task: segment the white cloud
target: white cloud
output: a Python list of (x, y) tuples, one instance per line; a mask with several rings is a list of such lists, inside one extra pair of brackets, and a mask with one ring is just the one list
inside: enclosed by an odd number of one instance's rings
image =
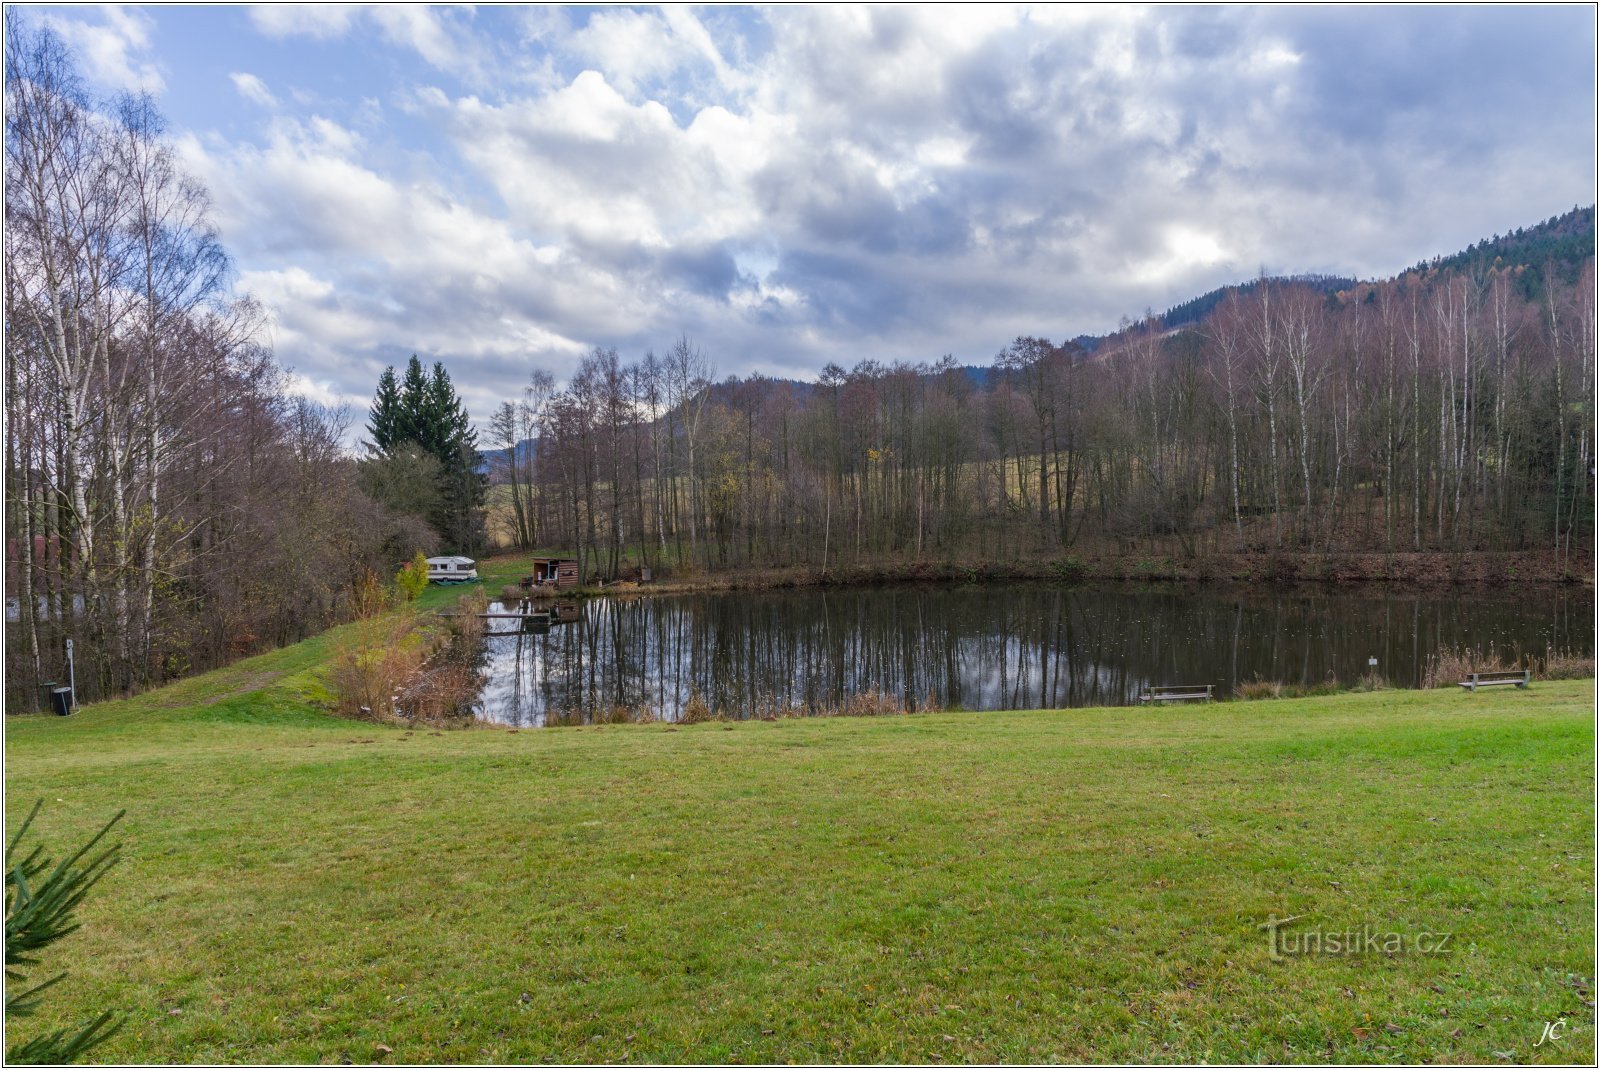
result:
[(358, 5), (336, 4), (299, 4), (276, 3), (252, 6), (249, 18), (258, 31), (272, 37), (306, 36), (317, 39), (329, 39), (341, 36), (349, 30), (361, 9)]
[(88, 22), (75, 15), (54, 12), (44, 15), (42, 21), (56, 31), (81, 58), (80, 70), (91, 80), (109, 89), (159, 94), (165, 89), (165, 81), (159, 64), (140, 55), (150, 48), (150, 19), (143, 11), (128, 10), (119, 5), (104, 5), (97, 9), (100, 21)]
[[(1529, 109), (1486, 113), (1487, 90), (1460, 108), (1436, 87), (1461, 57), (1421, 12), (1385, 55), (1371, 18), (1245, 8), (970, 7), (819, 7), (480, 12), (449, 8), (266, 8), (250, 16), (262, 34), (326, 39), (357, 34), (419, 57), (434, 69), (424, 87), (410, 73), (344, 102), (302, 99), (279, 80), (280, 107), (252, 144), (190, 138), (185, 148), (213, 191), (246, 285), (280, 309), (278, 350), (322, 396), (365, 396), (381, 367), (414, 352), (461, 362), (455, 377), (478, 416), (520, 385), (535, 360), (562, 374), (590, 344), (617, 345), (632, 355), (687, 330), (718, 356), (724, 370), (814, 370), (828, 359), (958, 356), (981, 361), (1019, 331), (1066, 337), (1190, 297), (1266, 263), (1282, 270), (1388, 271), (1453, 243), (1428, 237), (1445, 224), (1472, 228), (1458, 244), (1571, 204), (1570, 190), (1592, 182), (1593, 129), (1570, 132)], [(1376, 108), (1360, 95), (1389, 77), (1417, 98), (1405, 108)], [(269, 107), (277, 99), (256, 76), (235, 74), (239, 93)], [(1468, 134), (1482, 139), (1469, 170), (1448, 156)]]
[(390, 44), (411, 50), (431, 66), (470, 83), (488, 77), (485, 45), (469, 30), (470, 9), (411, 3), (393, 3), (364, 5), (272, 4), (252, 6), (249, 17), (257, 31), (272, 38), (303, 36), (318, 40), (330, 40), (345, 36), (363, 25), (377, 28), (379, 36)]
[(274, 109), (278, 107), (278, 101), (259, 77), (247, 72), (233, 72), (229, 76), (237, 91), (246, 99), (265, 108)]

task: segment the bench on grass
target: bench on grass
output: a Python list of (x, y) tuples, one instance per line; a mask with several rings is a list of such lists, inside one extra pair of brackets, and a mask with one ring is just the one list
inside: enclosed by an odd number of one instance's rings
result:
[(1147, 686), (1138, 698), (1142, 704), (1157, 702), (1186, 701), (1199, 701), (1212, 702), (1214, 684), (1198, 685)]
[(1481, 687), (1508, 685), (1525, 688), (1531, 684), (1531, 669), (1469, 674), (1469, 679), (1458, 682), (1460, 686), (1473, 692)]

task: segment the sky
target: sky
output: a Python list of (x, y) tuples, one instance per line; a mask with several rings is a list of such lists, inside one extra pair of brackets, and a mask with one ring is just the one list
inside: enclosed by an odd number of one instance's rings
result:
[(1595, 10), (1592, 6), (1392, 7), (472, 7), (301, 6), (7, 7), (8, 17), (50, 24), (67, 40), (95, 92), (151, 91), (187, 168), (209, 188), (238, 291), (254, 294), (271, 312), (271, 343), (302, 394), (364, 414), (380, 372), (414, 354), (444, 362), (478, 424), (542, 367), (562, 381), (593, 346), (614, 347), (629, 361), (688, 336), (721, 376), (757, 373), (812, 379), (828, 361), (988, 361), (1013, 337), (1093, 335), (1260, 271), (1377, 277), (1596, 200)]

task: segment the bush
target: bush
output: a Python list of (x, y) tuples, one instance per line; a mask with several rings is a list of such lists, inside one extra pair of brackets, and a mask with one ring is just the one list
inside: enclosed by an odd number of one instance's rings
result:
[(1596, 676), (1594, 655), (1584, 655), (1568, 650), (1552, 650), (1547, 654), (1536, 675), (1542, 680), (1588, 679)]
[(411, 611), (391, 616), (375, 616), (353, 623), (339, 640), (328, 677), (338, 711), (347, 716), (376, 721), (390, 720), (396, 715), (396, 697), (422, 666), (426, 653), (422, 637), (416, 634), (417, 619)]
[(694, 688), (678, 719), (678, 723), (688, 725), (696, 724), (719, 719), (719, 715), (711, 709), (696, 687)]
[(1255, 700), (1276, 699), (1284, 696), (1284, 683), (1277, 681), (1267, 681), (1258, 676), (1250, 680), (1238, 683), (1235, 688), (1235, 697), (1242, 700)]
[(389, 608), (392, 601), (390, 592), (372, 569), (365, 569), (352, 587), (351, 598), (351, 605), (353, 616), (358, 619), (366, 619), (382, 613)]
[(1354, 690), (1362, 692), (1370, 692), (1390, 689), (1390, 684), (1386, 677), (1374, 670), (1362, 675), (1356, 683)]
[(411, 561), (402, 566), (395, 578), (395, 583), (407, 601), (415, 601), (428, 586), (428, 561), (419, 549)]
[(1473, 672), (1481, 673), (1515, 671), (1523, 667), (1519, 664), (1502, 659), (1498, 653), (1490, 653), (1465, 648), (1447, 647), (1439, 650), (1429, 659), (1425, 670), (1423, 688), (1434, 688), (1453, 687)]
[(1087, 570), (1082, 560), (1076, 556), (1069, 556), (1055, 562), (1053, 566), (1057, 578), (1064, 582), (1077, 582), (1083, 579)]

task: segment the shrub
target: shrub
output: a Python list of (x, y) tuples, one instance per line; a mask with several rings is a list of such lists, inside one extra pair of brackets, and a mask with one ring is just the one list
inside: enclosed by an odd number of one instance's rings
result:
[(1319, 682), (1293, 686), (1286, 688), (1286, 697), (1314, 697), (1334, 695), (1340, 693), (1343, 689), (1338, 680), (1330, 674), (1328, 678)]
[(1594, 655), (1583, 655), (1575, 651), (1567, 650), (1552, 650), (1546, 656), (1541, 665), (1537, 674), (1540, 679), (1549, 680), (1588, 679), (1596, 676)]
[(416, 634), (417, 619), (411, 612), (387, 616), (375, 616), (353, 623), (338, 640), (328, 679), (338, 712), (348, 716), (371, 720), (388, 720), (396, 715), (396, 697), (422, 666), (426, 654), (422, 637)]
[(427, 559), (419, 549), (411, 561), (402, 566), (395, 578), (396, 585), (400, 590), (407, 601), (415, 601), (428, 586), (428, 568)]
[(454, 612), (447, 617), (451, 633), (459, 639), (474, 641), (481, 639), (486, 630), (486, 621), (481, 615), (487, 611), (488, 601), (480, 588), (458, 597)]
[(1086, 568), (1082, 560), (1076, 556), (1069, 556), (1054, 563), (1054, 568), (1057, 578), (1065, 582), (1076, 582), (1082, 580), (1086, 573)]
[(514, 606), (521, 602), (527, 595), (525, 589), (517, 584), (507, 584), (502, 586), (499, 595), (499, 602), (508, 607)]
[(367, 568), (359, 577), (352, 589), (351, 600), (353, 616), (359, 619), (370, 618), (385, 611), (391, 603), (390, 591), (386, 590), (375, 571)]
[(1386, 677), (1374, 670), (1361, 675), (1353, 690), (1364, 692), (1370, 692), (1389, 689), (1390, 684)]
[(1423, 688), (1453, 687), (1474, 671), (1479, 673), (1512, 671), (1522, 668), (1519, 664), (1502, 659), (1498, 653), (1490, 653), (1466, 648), (1446, 647), (1439, 650), (1428, 660), (1424, 675)]
[(696, 687), (694, 688), (678, 719), (679, 724), (696, 724), (719, 719), (719, 715), (711, 709)]
[(1276, 699), (1282, 697), (1284, 692), (1284, 684), (1277, 681), (1267, 681), (1258, 676), (1250, 680), (1239, 682), (1235, 688), (1235, 696), (1242, 700), (1253, 700)]
[(435, 723), (461, 720), (472, 716), (473, 708), (482, 684), (482, 678), (475, 665), (456, 657), (446, 657), (437, 660), (416, 676), (414, 682), (399, 695), (400, 715), (408, 720)]

